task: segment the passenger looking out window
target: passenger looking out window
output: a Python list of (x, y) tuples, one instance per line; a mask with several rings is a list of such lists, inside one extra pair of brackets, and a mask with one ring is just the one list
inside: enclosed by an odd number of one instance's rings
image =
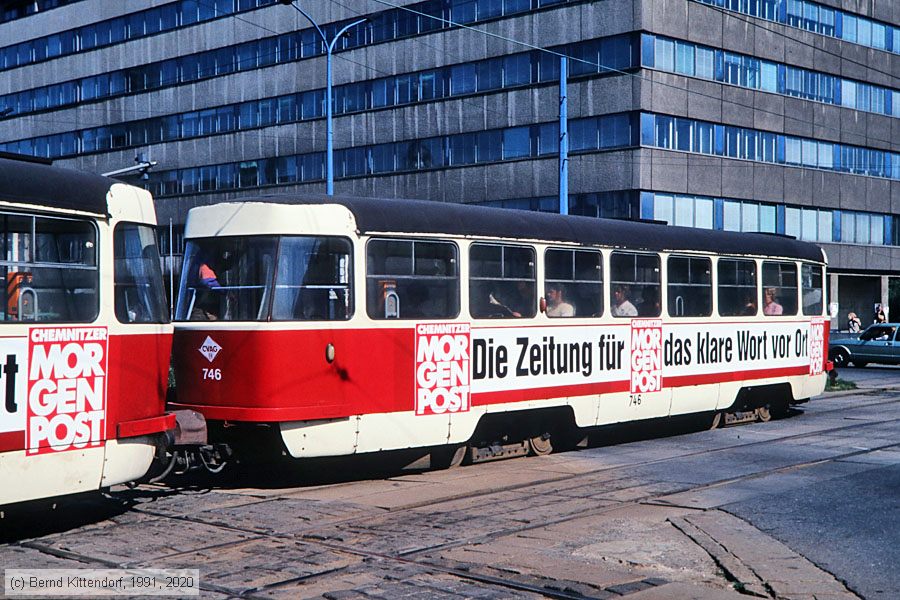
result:
[(618, 317), (635, 317), (639, 315), (637, 309), (629, 299), (629, 291), (627, 287), (623, 285), (616, 285), (613, 291), (613, 298), (612, 315)]
[(763, 297), (763, 314), (768, 316), (791, 315), (796, 315), (798, 311), (798, 270), (796, 263), (767, 261), (763, 263), (762, 275), (764, 292)]
[(623, 252), (613, 252), (610, 258), (612, 306), (612, 315), (618, 317), (657, 317), (661, 315), (660, 294), (660, 257), (655, 254)]
[(775, 287), (769, 287), (765, 289), (764, 296), (764, 304), (763, 313), (766, 315), (783, 315), (783, 306), (776, 301), (777, 291)]
[(564, 289), (560, 284), (552, 283), (548, 283), (546, 290), (546, 299), (547, 303), (546, 314), (550, 317), (571, 317), (575, 316), (575, 309), (572, 304), (565, 301), (564, 296)]
[(545, 251), (545, 283), (546, 315), (551, 318), (580, 317), (598, 317), (602, 315), (603, 306), (602, 271), (602, 255), (599, 251), (591, 250), (552, 248)]

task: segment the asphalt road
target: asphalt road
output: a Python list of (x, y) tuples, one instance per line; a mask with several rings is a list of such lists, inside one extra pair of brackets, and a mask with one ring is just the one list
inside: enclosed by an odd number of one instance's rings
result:
[(225, 473), (218, 477), (180, 477), (168, 483), (61, 501), (54, 508), (40, 503), (7, 511), (0, 523), (0, 567), (95, 567), (200, 568), (203, 598), (325, 597), (333, 600), (383, 598), (624, 598), (634, 600), (742, 598), (737, 589), (764, 597), (786, 599), (900, 598), (900, 503), (900, 394), (870, 383), (900, 375), (900, 369), (862, 369), (859, 392), (825, 395), (783, 420), (692, 433), (685, 424), (639, 424), (597, 431), (592, 447), (575, 452), (483, 464), (442, 471), (401, 470), (387, 461), (334, 461)]

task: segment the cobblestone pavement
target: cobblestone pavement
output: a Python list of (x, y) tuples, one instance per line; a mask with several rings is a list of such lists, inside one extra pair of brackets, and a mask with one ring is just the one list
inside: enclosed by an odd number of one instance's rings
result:
[(537, 458), (517, 459), (440, 471), (402, 470), (383, 476), (353, 460), (312, 463), (205, 478), (180, 477), (167, 485), (149, 485), (60, 501), (54, 509), (45, 504), (18, 508), (0, 520), (0, 566), (29, 568), (200, 568), (202, 597), (371, 599), (422, 598), (621, 598), (647, 600), (668, 598), (727, 599), (748, 595), (789, 600), (859, 598), (846, 573), (830, 574), (789, 546), (736, 515), (731, 506), (840, 477), (864, 475), (877, 466), (900, 464), (898, 429), (900, 400), (876, 390), (815, 399), (804, 411), (783, 420), (693, 433), (687, 427), (635, 425), (600, 431), (589, 449)]

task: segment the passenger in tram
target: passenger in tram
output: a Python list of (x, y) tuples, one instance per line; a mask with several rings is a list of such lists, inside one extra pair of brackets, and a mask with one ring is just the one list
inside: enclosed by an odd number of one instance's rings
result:
[(742, 313), (745, 316), (755, 316), (758, 309), (756, 299), (753, 294), (748, 293), (745, 297)]
[(573, 317), (576, 313), (573, 305), (565, 301), (564, 296), (564, 291), (562, 285), (555, 283), (548, 283), (546, 287), (546, 296), (547, 304), (546, 313), (548, 317)]
[(775, 287), (766, 287), (764, 294), (764, 302), (763, 313), (766, 315), (783, 315), (783, 306), (776, 301), (777, 291)]
[(628, 298), (628, 290), (626, 286), (622, 285), (618, 285), (614, 288), (613, 295), (614, 304), (611, 310), (613, 315), (619, 317), (634, 317), (638, 316), (638, 311)]
[(650, 317), (656, 317), (661, 315), (661, 304), (658, 291), (655, 287), (644, 287), (644, 298), (640, 305), (638, 312), (639, 316)]

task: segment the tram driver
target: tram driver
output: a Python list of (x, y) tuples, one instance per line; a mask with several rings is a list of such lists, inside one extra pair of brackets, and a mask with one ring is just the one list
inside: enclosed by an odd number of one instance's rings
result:
[(218, 280), (216, 273), (210, 265), (208, 260), (202, 259), (198, 271), (198, 284), (196, 288), (196, 299), (191, 314), (191, 320), (217, 320), (219, 316), (220, 301), (224, 290)]

